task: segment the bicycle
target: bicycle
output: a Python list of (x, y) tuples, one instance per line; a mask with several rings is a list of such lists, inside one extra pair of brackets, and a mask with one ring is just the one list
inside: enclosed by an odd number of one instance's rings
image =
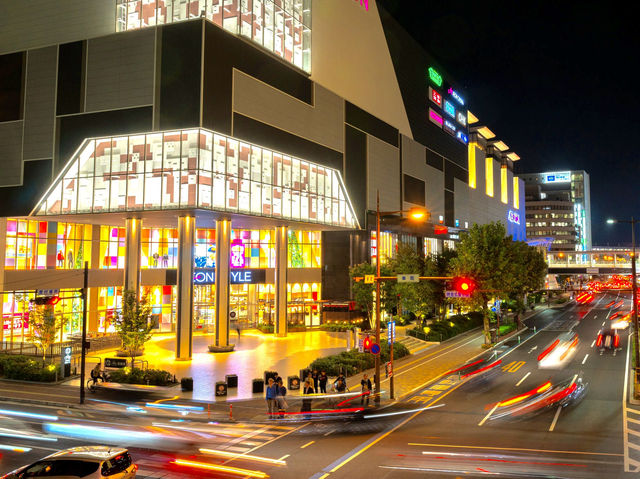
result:
[(99, 389), (95, 386), (99, 380), (103, 382), (108, 381), (108, 376), (106, 372), (103, 372), (101, 376), (99, 376), (95, 381), (94, 378), (90, 378), (87, 380), (86, 387), (89, 392), (94, 393)]

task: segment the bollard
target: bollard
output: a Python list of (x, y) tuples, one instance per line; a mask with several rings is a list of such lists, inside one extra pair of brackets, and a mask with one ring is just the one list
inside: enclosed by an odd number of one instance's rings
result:
[(232, 404), (229, 405), (230, 409), (229, 412), (229, 416), (231, 420), (233, 419), (232, 406), (233, 408)]
[(519, 334), (518, 339), (518, 344), (522, 343), (521, 342), (521, 338)]
[(533, 331), (534, 329), (534, 335), (536, 332), (536, 326), (534, 325)]
[(210, 419), (210, 404), (207, 405), (208, 415), (208, 419)]

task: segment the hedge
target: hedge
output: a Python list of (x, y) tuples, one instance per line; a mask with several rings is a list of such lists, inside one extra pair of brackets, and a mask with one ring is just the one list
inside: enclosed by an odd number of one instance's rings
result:
[[(336, 376), (342, 372), (352, 375), (374, 367), (375, 363), (375, 356), (368, 352), (361, 353), (356, 349), (352, 349), (335, 355), (319, 358), (315, 360), (309, 365), (308, 369), (326, 372), (328, 376)], [(394, 359), (399, 359), (410, 354), (408, 349), (403, 344), (395, 342), (394, 345)], [(383, 342), (381, 346), (381, 362), (388, 362), (390, 350), (387, 342)]]
[(139, 368), (134, 368), (126, 367), (109, 373), (109, 381), (112, 382), (128, 384), (136, 384), (162, 386), (168, 386), (176, 383), (174, 376), (167, 371), (154, 369), (143, 370)]
[(20, 355), (0, 355), (0, 376), (7, 379), (42, 382), (53, 382), (60, 374), (60, 367), (56, 364), (51, 364), (44, 366), (42, 361), (34, 359), (32, 357)]
[(441, 342), (469, 330), (482, 325), (483, 319), (481, 312), (469, 312), (471, 313), (455, 315), (441, 321), (436, 321), (427, 327), (417, 326), (412, 330), (407, 330), (408, 335), (427, 341)]

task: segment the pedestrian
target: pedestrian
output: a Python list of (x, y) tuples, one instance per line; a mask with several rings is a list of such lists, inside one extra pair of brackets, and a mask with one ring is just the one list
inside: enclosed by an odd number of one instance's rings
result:
[(314, 390), (318, 390), (318, 384), (319, 380), (318, 373), (317, 369), (314, 369), (311, 374), (311, 377), (313, 381), (313, 384)]
[(346, 390), (346, 381), (343, 375), (341, 374), (340, 374), (335, 381), (332, 389), (336, 392), (340, 394), (345, 392)]
[(239, 340), (241, 336), (241, 330), (238, 321), (236, 321), (235, 324), (235, 328), (237, 333), (238, 339)]
[(287, 391), (286, 387), (284, 386), (281, 377), (276, 381), (277, 391), (277, 395), (276, 397), (277, 401), (277, 405), (280, 417), (280, 418), (284, 418), (285, 413), (288, 406), (285, 398)]
[[(314, 394), (315, 390), (312, 386), (311, 380), (307, 379), (304, 384), (303, 391), (303, 395), (307, 395)], [(304, 398), (302, 402), (301, 412), (311, 412), (311, 406), (312, 398)], [(306, 414), (304, 419), (311, 419), (311, 414)]]
[(370, 379), (369, 379), (367, 374), (364, 374), (361, 383), (361, 405), (365, 404), (365, 398), (366, 400), (366, 405), (369, 405), (370, 396), (372, 388), (372, 384)]
[(318, 382), (320, 390), (321, 393), (325, 394), (327, 393), (326, 388), (328, 380), (328, 379), (327, 375), (325, 371), (321, 371), (319, 376), (318, 378)]
[(266, 390), (266, 394), (265, 394), (267, 405), (268, 411), (268, 415), (269, 419), (275, 419), (275, 414), (277, 410), (276, 402), (277, 392), (277, 387), (273, 378), (270, 377), (268, 380), (268, 384)]

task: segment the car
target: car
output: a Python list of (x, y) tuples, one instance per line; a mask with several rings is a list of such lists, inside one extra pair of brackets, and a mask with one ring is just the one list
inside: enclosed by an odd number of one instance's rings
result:
[(68, 479), (72, 478), (91, 479), (135, 479), (138, 466), (134, 464), (128, 450), (123, 448), (104, 446), (82, 446), (59, 451), (44, 458), (32, 464), (25, 466), (3, 475), (0, 479), (25, 479), (39, 477), (45, 477), (51, 479)]
[(599, 350), (601, 355), (608, 349), (613, 351), (613, 355), (615, 356), (617, 351), (620, 349), (620, 337), (617, 330), (618, 329), (611, 328), (607, 329), (599, 330), (596, 342), (596, 346)]

